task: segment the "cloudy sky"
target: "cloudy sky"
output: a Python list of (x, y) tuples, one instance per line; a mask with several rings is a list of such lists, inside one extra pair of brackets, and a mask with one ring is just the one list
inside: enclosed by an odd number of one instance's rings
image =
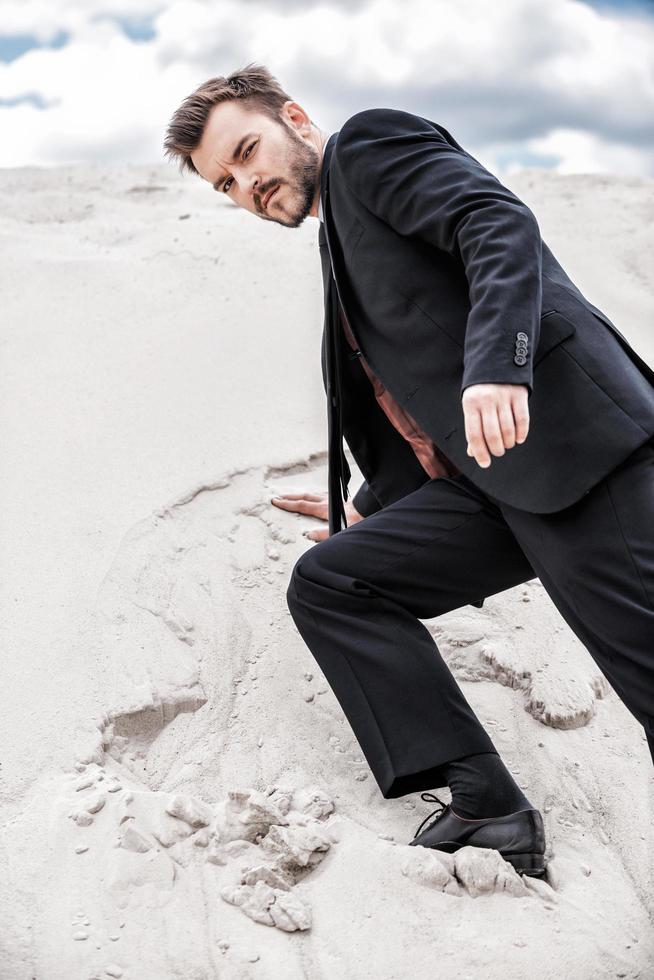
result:
[(540, 167), (563, 173), (583, 172), (654, 176), (654, 2), (650, 0), (379, 0), (172, 0), (0, 0), (0, 167), (88, 162), (163, 162), (161, 145), (168, 118), (184, 97), (209, 76), (225, 75), (253, 61), (266, 65), (322, 129), (332, 133), (355, 111), (376, 105), (402, 108), (439, 122), (487, 166), (510, 173), (523, 167)]

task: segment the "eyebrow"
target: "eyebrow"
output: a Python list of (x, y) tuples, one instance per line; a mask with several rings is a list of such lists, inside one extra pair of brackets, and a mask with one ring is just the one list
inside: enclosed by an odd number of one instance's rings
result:
[[(250, 132), (243, 136), (235, 148), (230, 162), (234, 163), (237, 162), (241, 154), (245, 144), (250, 138), (257, 134)], [(213, 189), (217, 191), (228, 175), (218, 178), (213, 184)]]

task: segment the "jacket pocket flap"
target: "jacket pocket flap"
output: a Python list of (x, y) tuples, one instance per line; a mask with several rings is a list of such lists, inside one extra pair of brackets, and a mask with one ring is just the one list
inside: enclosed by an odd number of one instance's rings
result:
[(533, 365), (536, 366), (542, 358), (561, 342), (573, 335), (576, 331), (575, 325), (562, 314), (557, 311), (549, 311), (540, 317), (540, 333), (538, 345), (534, 358)]

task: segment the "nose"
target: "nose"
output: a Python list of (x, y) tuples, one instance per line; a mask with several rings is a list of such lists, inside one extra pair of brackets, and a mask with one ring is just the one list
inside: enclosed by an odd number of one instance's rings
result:
[(252, 200), (256, 205), (255, 196), (255, 192), (261, 199), (260, 186), (260, 181), (258, 177), (254, 177), (252, 182), (251, 193)]

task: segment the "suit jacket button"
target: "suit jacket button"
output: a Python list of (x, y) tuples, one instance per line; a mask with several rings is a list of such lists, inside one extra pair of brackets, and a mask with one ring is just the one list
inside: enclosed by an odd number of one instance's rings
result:
[(522, 332), (518, 332), (516, 335), (517, 339), (526, 341), (528, 340), (528, 336), (526, 333)]
[(516, 354), (514, 357), (514, 362), (517, 364), (521, 366), (527, 363), (527, 359), (524, 355), (520, 354)]
[(516, 343), (515, 347), (516, 353), (527, 353), (527, 348), (526, 344), (522, 343)]

